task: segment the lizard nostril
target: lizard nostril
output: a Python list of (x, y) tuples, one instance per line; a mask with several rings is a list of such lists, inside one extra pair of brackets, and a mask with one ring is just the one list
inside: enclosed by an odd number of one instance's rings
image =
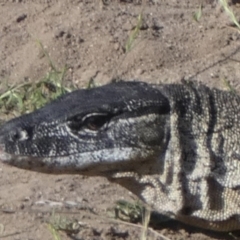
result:
[(11, 131), (10, 133), (10, 137), (12, 141), (18, 141), (20, 139), (20, 135), (18, 130), (14, 130), (16, 131)]
[(20, 141), (27, 140), (28, 138), (28, 134), (26, 130), (18, 129), (17, 129), (10, 134), (12, 140), (15, 141)]

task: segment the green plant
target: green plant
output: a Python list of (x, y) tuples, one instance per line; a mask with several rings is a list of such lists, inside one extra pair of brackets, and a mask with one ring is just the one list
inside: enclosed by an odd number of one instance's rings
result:
[(222, 6), (224, 10), (230, 18), (230, 19), (236, 26), (240, 31), (240, 25), (237, 19), (236, 18), (236, 17), (231, 8), (230, 8), (227, 0), (219, 0), (219, 1)]
[(71, 92), (71, 89), (64, 86), (63, 82), (66, 71), (66, 67), (59, 69), (55, 66), (40, 41), (38, 41), (39, 46), (48, 60), (51, 70), (39, 81), (37, 83), (27, 82), (15, 86), (11, 86), (6, 83), (4, 87), (6, 90), (0, 94), (0, 109), (3, 114), (12, 114), (15, 116), (33, 111), (41, 107), (50, 101), (54, 99), (67, 92)]
[(198, 10), (193, 13), (193, 19), (197, 22), (199, 22), (202, 16), (202, 5), (200, 5), (198, 9)]
[(124, 49), (127, 54), (132, 49), (133, 45), (134, 42), (139, 33), (140, 29), (142, 25), (143, 17), (143, 15), (144, 14), (140, 13), (137, 18), (137, 22), (136, 26), (133, 30), (129, 36), (126, 44)]

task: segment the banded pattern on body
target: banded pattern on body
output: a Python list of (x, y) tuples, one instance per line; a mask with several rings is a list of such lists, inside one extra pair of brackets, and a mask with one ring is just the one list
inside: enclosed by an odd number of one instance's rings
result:
[(240, 97), (232, 93), (209, 88), (203, 85), (191, 83), (162, 85), (152, 85), (140, 82), (116, 82), (101, 87), (85, 90), (79, 90), (66, 95), (35, 112), (12, 120), (1, 127), (0, 132), (0, 158), (5, 163), (19, 167), (36, 171), (58, 174), (62, 173), (104, 176), (130, 190), (154, 209), (186, 223), (209, 229), (220, 231), (226, 231), (240, 229), (240, 208), (239, 204), (240, 174)]

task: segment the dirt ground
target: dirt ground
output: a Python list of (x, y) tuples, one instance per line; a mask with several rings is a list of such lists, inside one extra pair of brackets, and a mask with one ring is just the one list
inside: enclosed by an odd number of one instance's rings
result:
[[(42, 79), (49, 70), (49, 64), (36, 42), (41, 41), (55, 64), (60, 68), (66, 65), (68, 69), (66, 81), (80, 87), (86, 87), (89, 79), (94, 78), (96, 85), (102, 85), (114, 78), (119, 77), (125, 80), (134, 79), (155, 83), (163, 83), (178, 82), (182, 79), (190, 79), (200, 81), (212, 87), (227, 89), (226, 80), (236, 89), (240, 91), (240, 37), (239, 33), (230, 23), (228, 16), (219, 6), (218, 1), (210, 0), (188, 0), (184, 1), (174, 0), (131, 1), (109, 0), (102, 1), (91, 0), (0, 0), (0, 81), (15, 84)], [(30, 172), (3, 165), (0, 165), (0, 239), (29, 240), (53, 240), (54, 236), (46, 222), (69, 225), (69, 219), (76, 219), (80, 226), (79, 232), (70, 236), (64, 232), (60, 233), (61, 239), (90, 240), (110, 239), (119, 240), (140, 239), (142, 228), (140, 224), (136, 225), (114, 220), (109, 214), (108, 209), (113, 208), (114, 202), (121, 199), (133, 202), (137, 199), (126, 190), (109, 182), (102, 178), (88, 178), (80, 176), (53, 176)], [(237, 233), (218, 234), (197, 229), (175, 222), (170, 222), (148, 231), (148, 239), (154, 240), (159, 239), (238, 239)], [(137, 18), (141, 12), (143, 17), (143, 24), (131, 50), (126, 53), (125, 46), (127, 41), (137, 23)], [(199, 9), (202, 3), (202, 16), (199, 23), (193, 20), (193, 13)], [(236, 0), (231, 6), (238, 17), (240, 16), (240, 8)]]

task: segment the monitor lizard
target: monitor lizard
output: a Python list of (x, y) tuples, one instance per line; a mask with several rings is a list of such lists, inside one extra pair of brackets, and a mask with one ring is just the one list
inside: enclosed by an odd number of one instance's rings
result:
[(125, 82), (121, 81), (90, 89), (76, 90), (57, 99), (38, 110), (11, 120), (3, 125), (0, 129), (0, 159), (4, 163), (25, 169), (53, 174), (80, 174), (90, 176), (103, 176), (119, 184), (135, 194), (154, 210), (188, 224), (217, 231), (227, 231), (240, 229), (240, 97), (230, 92), (209, 88), (204, 85), (192, 82), (181, 84), (163, 84), (155, 85), (137, 81)]

